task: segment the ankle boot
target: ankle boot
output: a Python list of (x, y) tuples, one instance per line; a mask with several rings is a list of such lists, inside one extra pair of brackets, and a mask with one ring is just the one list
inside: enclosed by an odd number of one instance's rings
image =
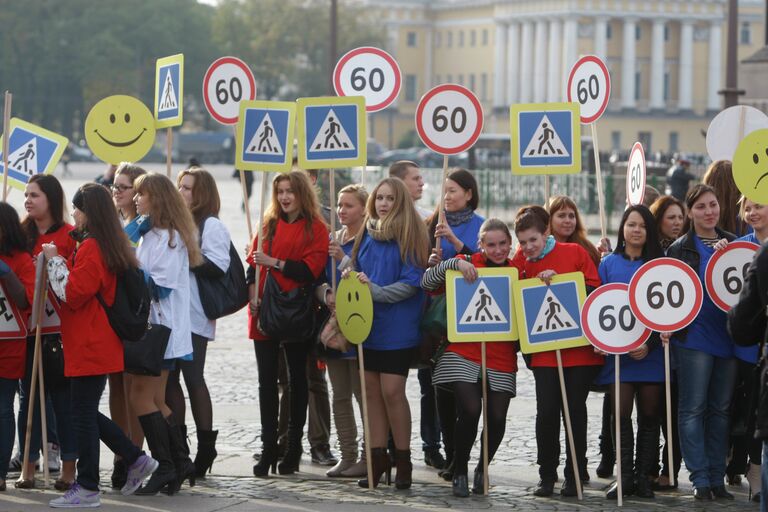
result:
[(138, 417), (153, 458), (159, 463), (157, 470), (152, 474), (148, 482), (135, 492), (136, 495), (154, 495), (164, 488), (169, 486), (169, 490), (174, 490), (177, 476), (170, 448), (167, 422), (160, 412), (155, 412)]
[(395, 481), (395, 485), (397, 489), (410, 489), (412, 482), (412, 475), (411, 450), (395, 450), (395, 462), (397, 471)]
[(654, 498), (654, 493), (652, 489), (652, 485), (647, 476), (652, 468), (656, 465), (659, 451), (659, 441), (660, 427), (658, 418), (651, 416), (638, 416), (638, 428), (635, 467), (635, 495), (642, 498)]
[[(620, 442), (621, 456), (621, 475), (620, 475), (622, 486), (622, 496), (631, 496), (634, 492), (633, 464), (634, 452), (634, 435), (632, 422), (631, 418), (620, 418), (620, 424), (621, 438)], [(618, 496), (618, 482), (614, 482), (609, 488), (606, 494), (606, 499), (615, 500)]]
[(289, 430), (287, 450), (282, 460), (277, 466), (278, 474), (283, 475), (292, 474), (299, 471), (300, 460), (302, 455), (302, 432), (296, 433)]
[(176, 424), (172, 416), (166, 417), (169, 438), (172, 457), (177, 475), (175, 491), (168, 494), (172, 494), (180, 489), (184, 481), (188, 479), (190, 487), (194, 487), (195, 483), (195, 467), (189, 456), (189, 448), (186, 438), (186, 426), (182, 427)]
[(386, 473), (386, 485), (391, 485), (391, 470), (392, 468), (391, 461), (387, 453), (385, 448), (371, 448), (371, 455), (372, 475), (368, 475), (366, 478), (358, 480), (358, 484), (360, 487), (367, 488), (369, 487), (368, 478), (372, 478), (374, 488), (378, 487), (382, 475)]
[(278, 457), (278, 446), (276, 441), (269, 442), (265, 440), (262, 446), (262, 451), (258, 463), (253, 466), (253, 474), (257, 477), (267, 477), (271, 467), (272, 474), (276, 473), (276, 469)]
[(217, 456), (217, 451), (215, 445), (218, 433), (218, 431), (203, 431), (197, 430), (197, 437), (198, 441), (197, 452), (194, 462), (196, 474), (197, 478), (205, 478), (206, 473), (211, 472), (213, 462)]

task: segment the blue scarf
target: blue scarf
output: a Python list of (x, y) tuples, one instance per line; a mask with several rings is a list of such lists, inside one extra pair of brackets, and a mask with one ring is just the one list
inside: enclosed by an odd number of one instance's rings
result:
[(539, 261), (549, 254), (553, 250), (556, 242), (553, 235), (548, 236), (543, 249), (539, 256), (535, 258), (527, 258), (527, 260), (532, 262)]

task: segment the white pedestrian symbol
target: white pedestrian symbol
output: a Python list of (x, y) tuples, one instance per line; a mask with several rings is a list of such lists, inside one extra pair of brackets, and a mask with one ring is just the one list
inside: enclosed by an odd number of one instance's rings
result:
[(11, 153), (10, 154), (8, 159), (9, 165), (9, 169), (11, 169), (29, 176), (31, 176), (38, 173), (37, 156), (37, 140), (35, 136), (33, 138)]
[(481, 280), (479, 284), (461, 317), (459, 323), (462, 325), (507, 323), (508, 321), (505, 315), (493, 297), (489, 292), (486, 283)]
[(310, 152), (317, 152), (341, 150), (354, 150), (355, 146), (342, 125), (340, 123), (336, 114), (333, 109), (330, 109), (316, 136), (309, 149)]
[(570, 156), (568, 151), (555, 130), (548, 116), (545, 113), (526, 148), (523, 156), (527, 158), (564, 157)]
[(175, 90), (171, 76), (170, 68), (166, 73), (166, 77), (163, 88), (160, 98), (161, 100), (158, 111), (176, 110), (178, 107)]
[(532, 334), (539, 334), (552, 333), (572, 329), (578, 326), (571, 316), (559, 301), (551, 289), (548, 288), (541, 307), (536, 317), (532, 331)]
[(268, 112), (264, 117), (247, 146), (245, 152), (249, 154), (274, 155), (280, 155), (284, 154), (282, 147), (278, 138), (275, 133), (274, 124)]

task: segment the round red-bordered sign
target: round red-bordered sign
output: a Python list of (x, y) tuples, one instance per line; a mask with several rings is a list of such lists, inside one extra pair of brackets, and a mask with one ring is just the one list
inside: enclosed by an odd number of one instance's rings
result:
[(653, 259), (641, 266), (634, 274), (629, 284), (629, 297), (631, 309), (640, 321), (649, 328), (660, 332), (680, 330), (690, 324), (697, 316), (703, 303), (703, 286), (696, 273), (691, 267), (680, 260), (667, 257)]
[(338, 61), (334, 69), (333, 82), (334, 90), (338, 96), (363, 96), (366, 101), (366, 112), (376, 112), (382, 110), (394, 102), (400, 92), (402, 83), (402, 76), (400, 68), (395, 59), (387, 52), (375, 47), (359, 47), (348, 52)]
[(626, 186), (627, 202), (631, 205), (639, 205), (643, 203), (646, 185), (646, 163), (643, 146), (640, 142), (635, 142), (630, 153), (628, 161), (626, 179)]
[(624, 283), (610, 283), (601, 286), (594, 290), (587, 298), (582, 308), (581, 318), (583, 331), (585, 336), (593, 346), (609, 354), (625, 354), (640, 347), (648, 340), (652, 331), (636, 319), (630, 308), (628, 293), (629, 286)]
[(757, 244), (746, 241), (735, 241), (728, 244), (726, 248), (720, 251), (716, 251), (709, 261), (705, 271), (705, 284), (707, 292), (715, 305), (727, 313), (738, 301), (740, 293), (743, 287), (744, 277), (747, 268), (753, 260), (755, 252), (761, 247)]
[(220, 123), (227, 125), (237, 124), (239, 116), (239, 106), (241, 101), (247, 100), (252, 101), (256, 96), (256, 88), (254, 76), (246, 63), (236, 57), (226, 56), (216, 60), (210, 65), (205, 74), (202, 87), (204, 103), (211, 116)]
[(606, 109), (609, 101), (611, 88), (610, 75), (606, 65), (598, 56), (588, 55), (579, 59), (570, 70), (567, 86), (567, 97), (569, 102), (578, 102), (580, 106), (580, 119), (582, 124), (590, 124), (596, 121), (602, 116)]
[(416, 111), (416, 126), (419, 136), (425, 145), (437, 153), (445, 155), (453, 155), (465, 151), (475, 144), (483, 128), (483, 112), (481, 104), (475, 95), (470, 90), (463, 86), (455, 84), (444, 84), (431, 89), (421, 98)]

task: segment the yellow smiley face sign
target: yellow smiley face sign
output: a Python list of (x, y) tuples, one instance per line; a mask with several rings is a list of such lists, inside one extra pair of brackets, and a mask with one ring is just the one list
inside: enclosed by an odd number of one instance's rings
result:
[(738, 188), (748, 199), (760, 204), (768, 204), (768, 129), (761, 129), (753, 132), (746, 136), (739, 144), (733, 157), (733, 177)]
[(155, 141), (155, 121), (153, 115), (147, 107), (136, 98), (124, 95), (114, 95), (100, 100), (90, 111), (85, 121), (85, 137), (90, 150), (100, 159), (111, 164), (118, 164), (122, 162), (135, 162), (140, 160), (149, 152)]
[(348, 276), (340, 281), (336, 295), (336, 315), (339, 328), (348, 341), (354, 344), (361, 344), (366, 340), (371, 330), (373, 319), (373, 302), (369, 286), (358, 281), (357, 272), (351, 272)]

